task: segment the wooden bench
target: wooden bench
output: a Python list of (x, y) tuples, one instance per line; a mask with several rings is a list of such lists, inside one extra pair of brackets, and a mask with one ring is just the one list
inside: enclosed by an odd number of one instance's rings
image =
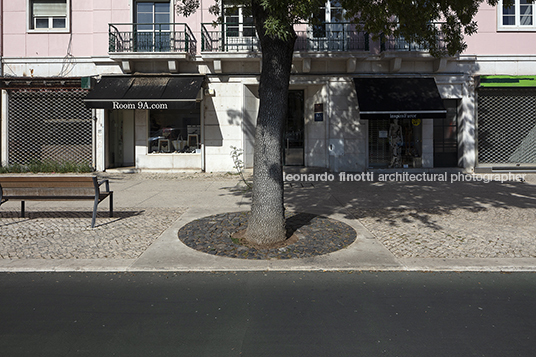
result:
[[(95, 224), (98, 204), (107, 197), (109, 197), (109, 211), (110, 217), (113, 217), (113, 191), (109, 191), (109, 180), (98, 181), (97, 177), (93, 176), (59, 175), (0, 175), (0, 205), (8, 200), (21, 201), (21, 217), (25, 217), (25, 201), (51, 201), (74, 200), (94, 200), (92, 222), (91, 227), (94, 228)], [(105, 189), (101, 190), (103, 183)]]

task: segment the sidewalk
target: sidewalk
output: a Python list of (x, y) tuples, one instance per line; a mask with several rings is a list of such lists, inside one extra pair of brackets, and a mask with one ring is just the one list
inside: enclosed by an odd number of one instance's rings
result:
[(19, 202), (8, 202), (0, 207), (0, 272), (42, 271), (216, 271), (265, 270), (377, 270), (412, 271), (416, 270), (485, 271), (536, 271), (536, 175), (526, 175), (526, 182), (429, 182), (391, 181), (357, 182), (319, 181), (286, 183), (286, 207), (291, 210), (325, 215), (351, 225), (357, 232), (357, 240), (348, 247), (334, 253), (310, 258), (283, 260), (248, 260), (213, 256), (187, 247), (177, 237), (179, 229), (192, 220), (220, 213), (249, 210), (250, 197), (244, 193), (238, 177), (224, 174), (133, 174), (107, 173), (114, 196), (115, 218), (106, 217), (107, 202), (101, 203), (95, 229), (90, 228), (91, 208), (84, 202), (27, 202), (27, 219), (19, 218)]

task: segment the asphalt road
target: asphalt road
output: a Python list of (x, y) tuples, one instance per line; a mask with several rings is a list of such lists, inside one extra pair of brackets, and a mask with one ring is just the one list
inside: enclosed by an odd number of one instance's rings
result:
[(102, 274), (92, 273), (0, 274), (0, 356), (440, 356), (534, 356), (536, 349), (536, 273), (503, 274), (499, 273), (304, 272), (241, 272), (237, 273), (120, 273)]

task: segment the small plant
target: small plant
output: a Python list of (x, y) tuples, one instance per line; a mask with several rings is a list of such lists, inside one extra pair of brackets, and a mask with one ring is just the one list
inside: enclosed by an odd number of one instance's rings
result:
[(231, 237), (231, 241), (235, 244), (237, 245), (241, 245), (240, 239)]
[(231, 147), (231, 156), (233, 160), (233, 167), (236, 169), (242, 180), (246, 185), (249, 189), (252, 189), (252, 185), (245, 178), (243, 172), (244, 167), (244, 163), (242, 159), (243, 151), (242, 149), (232, 146)]

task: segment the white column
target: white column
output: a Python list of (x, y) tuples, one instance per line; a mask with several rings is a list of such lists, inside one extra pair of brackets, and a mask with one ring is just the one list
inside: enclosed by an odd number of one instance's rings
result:
[(458, 126), (459, 128), (458, 138), (459, 146), (459, 150), (461, 150), (462, 166), (466, 171), (473, 171), (476, 164), (476, 157), (477, 153), (476, 142), (476, 133), (477, 129), (476, 122), (476, 99), (474, 87), (474, 81), (471, 76), (463, 85), (463, 94)]
[(145, 158), (147, 157), (148, 151), (148, 132), (149, 110), (134, 110), (135, 140), (135, 165), (138, 170), (140, 167), (140, 162), (146, 162)]
[(95, 141), (96, 146), (95, 155), (95, 166), (96, 170), (101, 172), (105, 170), (105, 157), (106, 153), (105, 132), (105, 109), (96, 109), (95, 112), (96, 119), (95, 124), (96, 128), (95, 132), (96, 136)]
[(9, 135), (8, 130), (8, 97), (7, 90), (2, 90), (1, 97), (1, 107), (0, 130), (1, 134), (0, 143), (0, 151), (1, 155), (0, 160), (0, 164), (7, 165), (9, 161), (8, 152), (8, 139)]
[(422, 135), (423, 139), (422, 146), (422, 164), (423, 168), (433, 168), (434, 164), (433, 159), (433, 119), (422, 119)]

